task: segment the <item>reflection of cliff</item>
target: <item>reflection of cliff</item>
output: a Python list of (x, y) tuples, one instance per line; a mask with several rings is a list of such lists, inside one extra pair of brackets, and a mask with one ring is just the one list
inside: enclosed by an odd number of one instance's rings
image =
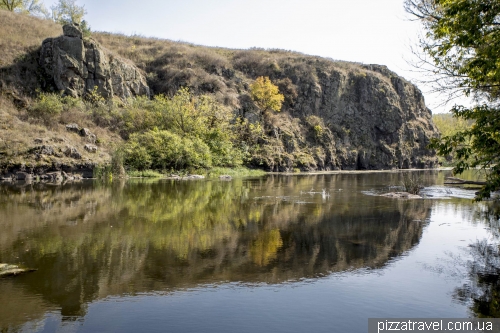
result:
[[(323, 176), (271, 177), (253, 180), (190, 182), (163, 181), (153, 183), (129, 182), (106, 187), (84, 183), (64, 189), (50, 188), (27, 189), (1, 188), (3, 192), (0, 208), (0, 227), (7, 232), (0, 235), (0, 262), (21, 262), (40, 270), (15, 280), (27, 292), (42, 296), (43, 300), (61, 308), (62, 316), (83, 316), (86, 302), (112, 295), (169, 290), (223, 281), (258, 282), (278, 282), (322, 275), (352, 269), (382, 267), (388, 260), (409, 250), (419, 241), (430, 204), (426, 201), (400, 202), (362, 194), (357, 190), (337, 190), (361, 187), (367, 179), (358, 177)], [(330, 189), (328, 198), (320, 194), (322, 188)], [(14, 302), (28, 302), (27, 298), (18, 298)]]

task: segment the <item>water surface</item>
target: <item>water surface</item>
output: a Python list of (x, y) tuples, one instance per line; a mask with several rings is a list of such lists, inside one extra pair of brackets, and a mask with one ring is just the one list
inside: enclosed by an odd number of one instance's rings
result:
[(376, 194), (398, 189), (402, 179), (401, 172), (304, 175), (277, 175), (228, 181), (210, 180), (184, 181), (169, 180), (149, 181), (133, 180), (104, 184), (93, 181), (62, 185), (42, 184), (1, 185), (0, 193), (0, 262), (20, 263), (39, 270), (19, 277), (0, 279), (0, 305), (0, 326), (1, 331), (147, 332), (366, 332), (368, 317), (464, 317), (482, 315), (478, 309), (476, 272), (471, 268), (477, 244), (490, 244), (498, 238), (497, 217), (490, 214), (490, 203), (472, 204), (474, 190), (443, 187), (446, 172), (421, 171), (426, 199), (402, 200), (381, 197)]

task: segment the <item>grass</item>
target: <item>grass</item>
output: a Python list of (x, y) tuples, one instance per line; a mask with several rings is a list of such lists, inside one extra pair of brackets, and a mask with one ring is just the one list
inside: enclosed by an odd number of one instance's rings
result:
[(266, 172), (262, 170), (251, 169), (244, 167), (230, 168), (216, 167), (204, 172), (208, 178), (216, 178), (222, 175), (228, 175), (232, 177), (251, 177), (249, 176), (255, 177), (262, 176), (266, 174)]
[(161, 178), (165, 176), (165, 175), (157, 171), (153, 170), (144, 170), (142, 171), (129, 171), (127, 172), (127, 176), (131, 177), (150, 178)]

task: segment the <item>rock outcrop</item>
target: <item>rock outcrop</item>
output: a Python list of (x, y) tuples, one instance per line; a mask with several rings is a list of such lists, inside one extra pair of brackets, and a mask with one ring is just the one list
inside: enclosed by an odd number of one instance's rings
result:
[[(344, 66), (322, 59), (323, 64), (311, 66), (310, 72), (302, 71), (301, 75), (287, 75), (281, 79), (275, 79), (275, 82), (288, 82), (279, 88), (285, 95), (285, 104), (281, 113), (271, 115), (267, 131), (267, 138), (262, 141), (262, 150), (254, 156), (254, 163), (273, 171), (290, 171), (293, 167), (307, 171), (320, 170), (351, 170), (425, 168), (437, 167), (437, 159), (435, 153), (427, 148), (431, 138), (438, 136), (438, 131), (432, 121), (431, 111), (426, 107), (422, 93), (417, 87), (383, 66), (373, 65), (348, 64)], [(245, 117), (251, 121), (256, 115), (255, 107), (242, 104), (240, 106)], [(286, 63), (277, 65), (285, 67)]]
[(149, 95), (149, 89), (144, 76), (138, 68), (126, 60), (122, 59), (101, 47), (97, 42), (90, 38), (83, 38), (82, 32), (77, 25), (64, 25), (62, 37), (44, 39), (41, 50), (40, 63), (48, 79), (48, 83), (53, 85), (56, 90), (64, 92), (64, 94), (76, 97), (81, 97), (94, 91), (107, 100), (115, 95), (121, 99), (141, 95)]
[[(432, 121), (431, 111), (426, 107), (421, 91), (414, 85), (382, 65), (369, 65), (329, 59), (281, 50), (228, 50), (157, 40), (134, 38), (133, 43), (147, 59), (136, 53), (138, 66), (148, 74), (148, 83), (155, 94), (174, 95), (180, 87), (187, 87), (195, 94), (210, 94), (236, 112), (238, 117), (254, 124), (254, 128), (262, 128), (262, 133), (254, 133), (242, 138), (242, 144), (248, 148), (251, 166), (272, 171), (291, 171), (296, 168), (305, 171), (328, 170), (429, 168), (438, 165), (435, 153), (427, 148), (431, 138), (438, 136), (438, 131)], [(252, 100), (249, 87), (260, 76), (269, 77), (285, 97), (281, 112), (263, 112)], [(115, 45), (133, 45), (126, 37), (95, 34), (102, 44), (126, 56), (131, 48)]]

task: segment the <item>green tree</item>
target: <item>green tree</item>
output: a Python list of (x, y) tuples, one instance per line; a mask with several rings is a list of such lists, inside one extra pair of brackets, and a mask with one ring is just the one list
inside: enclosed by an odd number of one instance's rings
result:
[(475, 105), (471, 107), (456, 105), (451, 110), (453, 116), (472, 122), (471, 127), (441, 138), (433, 140), (430, 147), (436, 149), (441, 156), (452, 154), (457, 163), (453, 172), (459, 174), (470, 168), (480, 167), (487, 171), (487, 182), (475, 198), (479, 200), (490, 197), (491, 192), (500, 189), (500, 62), (498, 58), (500, 51), (500, 0), (405, 0), (405, 9), (422, 22), (426, 33), (419, 43), (425, 53), (421, 59), (424, 65), (431, 65), (430, 69), (435, 78), (434, 82), (438, 90), (449, 93), (452, 97), (461, 94), (473, 97)]
[(84, 6), (79, 6), (76, 4), (76, 0), (60, 0), (57, 4), (51, 7), (52, 11), (52, 16), (54, 21), (63, 25), (70, 23), (83, 24), (83, 17), (86, 13)]
[(15, 12), (20, 12), (29, 14), (35, 16), (39, 16), (48, 17), (48, 12), (44, 5), (38, 0), (0, 0), (0, 9), (3, 9)]
[(3, 9), (11, 11), (15, 11), (17, 9), (22, 8), (23, 4), (23, 0), (1, 0), (0, 4), (0, 8)]
[(264, 77), (260, 76), (250, 86), (251, 97), (262, 111), (264, 113), (270, 110), (278, 112), (281, 110), (281, 107), (284, 100), (284, 96), (279, 93), (279, 88), (271, 82), (271, 81), (268, 77)]

